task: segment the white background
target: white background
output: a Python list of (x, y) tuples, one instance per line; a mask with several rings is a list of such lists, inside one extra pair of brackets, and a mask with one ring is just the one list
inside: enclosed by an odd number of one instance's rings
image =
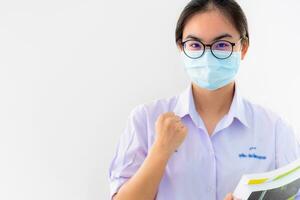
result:
[[(34, 0), (12, 0), (8, 1), (0, 0), (0, 165), (0, 200), (85, 200), (108, 199), (109, 190), (108, 183), (108, 167), (114, 153), (119, 136), (125, 127), (125, 123), (131, 109), (138, 104), (174, 95), (182, 91), (190, 83), (184, 71), (174, 40), (175, 25), (181, 11), (188, 1), (182, 0), (163, 1), (159, 0), (146, 1), (134, 0), (129, 1), (63, 0), (42, 1)], [(238, 78), (244, 96), (253, 101), (273, 110), (288, 120), (300, 134), (300, 119), (297, 115), (300, 111), (299, 77), (300, 37), (299, 19), (300, 2), (296, 0), (283, 1), (279, 0), (239, 0), (249, 19), (251, 45), (246, 60), (242, 62)]]

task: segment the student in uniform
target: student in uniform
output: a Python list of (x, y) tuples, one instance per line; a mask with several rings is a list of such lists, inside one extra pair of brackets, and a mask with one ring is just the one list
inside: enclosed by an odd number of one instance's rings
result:
[(247, 21), (244, 13), (240, 6), (233, 0), (192, 0), (185, 7), (178, 20), (176, 30), (176, 42), (182, 58), (186, 72), (191, 79), (191, 83), (180, 94), (164, 99), (159, 99), (146, 104), (137, 105), (132, 111), (129, 116), (126, 127), (118, 143), (117, 149), (109, 170), (109, 175), (111, 194), (111, 199), (122, 200), (213, 200), (233, 199), (232, 193), (243, 174), (263, 172), (278, 168), (300, 157), (299, 146), (292, 128), (279, 116), (271, 111), (259, 105), (252, 103), (241, 96), (238, 85), (235, 80), (241, 61), (245, 58), (249, 44), (249, 37)]

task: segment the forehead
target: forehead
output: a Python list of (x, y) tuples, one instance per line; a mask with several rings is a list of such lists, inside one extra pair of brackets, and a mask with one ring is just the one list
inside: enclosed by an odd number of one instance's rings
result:
[(225, 34), (229, 34), (233, 36), (233, 38), (238, 38), (240, 34), (239, 33), (229, 19), (223, 14), (219, 11), (215, 9), (211, 10), (209, 10), (201, 13), (197, 13), (193, 15), (190, 19), (188, 19), (184, 27), (183, 32), (183, 39), (188, 35), (193, 35), (203, 39), (203, 41), (209, 42), (213, 40), (217, 36)]

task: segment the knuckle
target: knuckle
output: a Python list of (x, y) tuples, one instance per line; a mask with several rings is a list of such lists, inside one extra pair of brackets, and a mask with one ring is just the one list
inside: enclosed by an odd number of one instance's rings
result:
[(168, 125), (170, 125), (172, 121), (172, 119), (170, 118), (166, 118), (165, 120), (165, 124)]
[(184, 128), (184, 132), (188, 132), (188, 129), (185, 125)]
[(164, 118), (163, 115), (159, 115), (157, 119), (157, 121), (160, 121)]
[(181, 117), (177, 116), (175, 116), (176, 119), (181, 120)]
[(166, 112), (165, 114), (168, 116), (173, 116), (176, 115), (172, 112)]

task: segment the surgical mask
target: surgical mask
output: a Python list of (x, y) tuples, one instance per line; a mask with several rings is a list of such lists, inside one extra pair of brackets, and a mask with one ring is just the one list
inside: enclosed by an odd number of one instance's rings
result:
[[(197, 59), (193, 59), (189, 57), (181, 50), (181, 56), (183, 60), (185, 66), (185, 70), (189, 76), (191, 80), (195, 83), (200, 87), (205, 88), (209, 90), (215, 90), (224, 86), (234, 80), (239, 68), (241, 59), (241, 51), (236, 52), (232, 52), (231, 56), (225, 59), (219, 59), (214, 56), (210, 51), (205, 51), (204, 55)], [(218, 51), (214, 54), (222, 54), (222, 51)]]

